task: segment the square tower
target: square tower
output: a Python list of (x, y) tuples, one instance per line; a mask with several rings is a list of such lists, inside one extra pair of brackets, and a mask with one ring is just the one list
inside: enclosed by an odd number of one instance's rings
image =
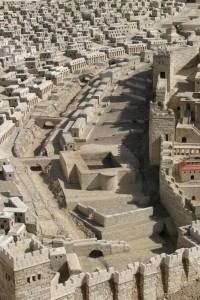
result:
[(151, 103), (150, 108), (149, 130), (149, 152), (150, 164), (153, 165), (160, 165), (161, 140), (161, 136), (163, 136), (165, 141), (174, 141), (175, 133), (175, 116), (172, 110), (171, 109), (167, 110), (160, 110), (156, 103)]
[(51, 299), (50, 290), (51, 274), (49, 254), (49, 250), (37, 241), (32, 238), (28, 239), (9, 244), (0, 249), (0, 270), (1, 278), (0, 299), (9, 300), (25, 300), (30, 299), (47, 300)]
[(155, 92), (156, 90), (158, 79), (158, 78), (165, 79), (167, 79), (167, 91), (170, 92), (174, 85), (174, 53), (169, 51), (163, 51), (159, 50), (158, 52), (154, 54), (153, 61), (153, 88)]

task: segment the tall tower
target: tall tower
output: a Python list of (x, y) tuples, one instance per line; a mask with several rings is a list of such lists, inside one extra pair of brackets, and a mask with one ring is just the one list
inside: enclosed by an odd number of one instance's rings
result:
[(170, 92), (174, 85), (174, 53), (169, 51), (163, 50), (158, 50), (158, 52), (154, 54), (153, 61), (153, 88), (155, 92), (157, 86), (158, 78), (163, 78), (167, 79), (167, 91)]
[(0, 272), (1, 276), (0, 287), (0, 299), (9, 300), (15, 300), (40, 299), (47, 300), (51, 299), (50, 287), (51, 275), (49, 253), (48, 249), (38, 242), (32, 238), (28, 239), (9, 244), (0, 249)]
[(161, 140), (161, 135), (163, 136), (165, 141), (174, 141), (175, 131), (175, 117), (173, 112), (171, 109), (167, 110), (160, 110), (156, 103), (151, 103), (150, 108), (149, 129), (149, 152), (150, 164), (153, 165), (159, 165), (160, 163)]

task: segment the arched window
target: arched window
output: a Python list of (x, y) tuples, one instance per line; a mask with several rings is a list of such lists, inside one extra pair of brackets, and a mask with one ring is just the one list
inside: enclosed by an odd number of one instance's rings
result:
[(194, 175), (191, 175), (191, 180), (194, 180)]

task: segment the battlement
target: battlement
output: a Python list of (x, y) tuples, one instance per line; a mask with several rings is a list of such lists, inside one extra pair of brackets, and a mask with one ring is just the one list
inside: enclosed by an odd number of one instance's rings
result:
[[(139, 284), (137, 284), (138, 293), (147, 294), (153, 290), (152, 300), (156, 300), (157, 291), (163, 291), (163, 286), (160, 286), (159, 278), (161, 277), (165, 278), (164, 285), (164, 291), (168, 291), (169, 294), (179, 289), (187, 283), (187, 281), (181, 281), (182, 275), (190, 269), (190, 265), (195, 259), (195, 263), (200, 263), (200, 246), (196, 246), (189, 249), (182, 248), (170, 255), (163, 254), (153, 257), (146, 263), (141, 263), (137, 262), (128, 265), (126, 269), (121, 271), (115, 271), (113, 267), (106, 270), (98, 270), (97, 272), (89, 273), (83, 273), (70, 277), (70, 279), (63, 284), (59, 284), (51, 287), (51, 299), (55, 300), (65, 296), (69, 296), (77, 292), (77, 289), (85, 288), (90, 297), (94, 294), (99, 292), (99, 289), (109, 289), (108, 282), (112, 281), (115, 283), (114, 288), (118, 292), (124, 288), (127, 292), (128, 283), (135, 285), (136, 276), (140, 274), (139, 279)], [(192, 280), (198, 279), (198, 272), (194, 272)], [(149, 276), (154, 283), (153, 286), (148, 284)], [(184, 265), (184, 259), (188, 259), (188, 264)], [(179, 271), (177, 272), (177, 267)], [(188, 270), (185, 270), (186, 267)]]
[(118, 272), (116, 271), (113, 276), (113, 281), (118, 284), (120, 284), (128, 282), (132, 280), (133, 278), (133, 274), (134, 276), (137, 272), (138, 274), (140, 264), (141, 263), (137, 262), (133, 264), (129, 264), (127, 269), (120, 272)]
[(12, 267), (14, 271), (17, 270), (29, 268), (29, 267), (45, 263), (50, 261), (49, 258), (49, 251), (48, 249), (43, 247), (39, 242), (33, 239), (25, 239), (27, 240), (18, 241), (14, 243), (7, 244), (5, 247), (0, 249), (0, 258), (1, 258)]
[(7, 249), (1, 248), (0, 249), (0, 260), (2, 260), (7, 264), (13, 269), (14, 269), (14, 257), (10, 256), (12, 255), (5, 250)]
[(23, 255), (25, 256), (19, 256), (14, 259), (14, 270), (26, 269), (27, 268), (45, 263), (50, 262), (48, 249), (42, 249), (29, 253)]
[(174, 114), (173, 110), (169, 109), (165, 110), (161, 110), (157, 105), (152, 105), (150, 106), (152, 118), (174, 118)]
[(166, 255), (166, 257), (164, 259), (164, 265), (168, 267), (174, 267), (174, 266), (182, 264), (182, 262), (183, 252), (175, 252), (175, 253), (170, 255)]
[(85, 275), (86, 273), (82, 272), (84, 273), (79, 273), (81, 274), (71, 276), (67, 282), (66, 280), (63, 284), (61, 283), (55, 286), (52, 286), (51, 289), (51, 300), (54, 300), (59, 299), (63, 297), (72, 293), (75, 293), (76, 289), (82, 286), (85, 282)]
[(157, 48), (154, 53), (154, 59), (165, 58), (163, 57), (169, 58), (172, 54), (173, 52), (167, 49), (163, 49), (163, 48), (161, 49)]
[(86, 283), (88, 286), (92, 286), (110, 280), (114, 272), (114, 268), (109, 268), (107, 272), (107, 270), (99, 270), (96, 272), (90, 273), (86, 273), (86, 278), (85, 276), (86, 282)]

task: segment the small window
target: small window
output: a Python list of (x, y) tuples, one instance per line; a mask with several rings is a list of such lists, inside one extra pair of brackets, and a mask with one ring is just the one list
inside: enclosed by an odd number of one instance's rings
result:
[(41, 278), (41, 274), (38, 274), (38, 280), (42, 279)]
[(186, 137), (182, 137), (182, 143), (186, 143), (187, 142), (187, 138)]
[(33, 281), (36, 281), (36, 277), (34, 276), (32, 277)]
[(194, 180), (194, 175), (191, 175), (191, 180)]
[(27, 278), (27, 283), (30, 283), (30, 277)]
[(165, 72), (160, 72), (160, 78), (165, 78)]

